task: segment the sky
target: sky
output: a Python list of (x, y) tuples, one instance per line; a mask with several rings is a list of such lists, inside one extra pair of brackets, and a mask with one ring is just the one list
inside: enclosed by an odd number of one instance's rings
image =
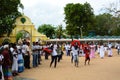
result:
[[(116, 0), (21, 0), (21, 2), (24, 6), (24, 8), (23, 13), (30, 18), (32, 22), (35, 26), (36, 30), (39, 26), (39, 25), (46, 24), (50, 24), (54, 26), (57, 26), (62, 24), (63, 26), (64, 27), (65, 27), (64, 18), (65, 14), (64, 16), (64, 6), (65, 8), (66, 4), (71, 3), (76, 3), (85, 4), (83, 3), (88, 2), (94, 10), (94, 14), (96, 14), (96, 15), (101, 13), (101, 9), (105, 7), (107, 7), (111, 4), (110, 3), (118, 1)], [(21, 12), (23, 11), (21, 10), (20, 10)]]

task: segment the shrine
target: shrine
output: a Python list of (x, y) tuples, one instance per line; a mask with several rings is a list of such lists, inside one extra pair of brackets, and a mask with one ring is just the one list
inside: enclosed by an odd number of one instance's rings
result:
[(13, 30), (9, 37), (5, 36), (7, 35), (0, 36), (0, 44), (3, 42), (8, 41), (13, 43), (17, 41), (16, 38), (17, 34), (22, 33), (23, 33), (23, 36), (21, 40), (24, 39), (31, 41), (29, 42), (39, 41), (43, 41), (48, 40), (47, 36), (38, 32), (35, 27), (33, 23), (31, 22), (30, 18), (29, 18), (23, 14), (23, 15), (17, 18), (15, 24), (16, 26)]

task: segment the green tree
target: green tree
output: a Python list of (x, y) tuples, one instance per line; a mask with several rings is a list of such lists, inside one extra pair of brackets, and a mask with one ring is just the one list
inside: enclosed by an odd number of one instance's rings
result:
[[(76, 4), (70, 3), (65, 6), (64, 10), (65, 18), (65, 22), (67, 26), (68, 33), (70, 33), (70, 35), (79, 34), (80, 34), (80, 29), (83, 28), (83, 31), (86, 36), (87, 32), (88, 28), (87, 30), (88, 27), (93, 27), (94, 23), (94, 16), (93, 9), (90, 5), (90, 4), (86, 2), (87, 3), (82, 4), (78, 3)], [(75, 30), (73, 31), (68, 31), (70, 30)]]
[(66, 27), (66, 32), (69, 36), (70, 34), (70, 38), (73, 39), (73, 37), (75, 34), (75, 26), (74, 28), (72, 24), (68, 24)]
[(20, 1), (21, 0), (0, 0), (0, 35), (7, 34), (9, 37), (9, 35), (12, 31), (14, 29), (15, 25), (14, 22), (15, 24), (15, 19), (22, 14), (18, 11), (19, 6), (20, 7), (23, 8), (23, 6)]
[(120, 21), (120, 18), (116, 17), (111, 14), (107, 13), (102, 13), (104, 14), (97, 15), (96, 18), (96, 29), (95, 30), (97, 35), (101, 35), (102, 36), (106, 35), (111, 36), (119, 35), (120, 34), (119, 29), (120, 31), (120, 28), (118, 24), (118, 21)]
[(103, 35), (101, 36), (108, 35), (109, 35), (110, 31), (111, 31), (110, 26), (113, 26), (110, 24), (111, 20), (110, 20), (112, 17), (112, 15), (104, 13), (104, 14), (97, 15), (96, 18), (96, 27), (97, 25), (96, 34), (99, 35)]
[(55, 33), (55, 27), (49, 24), (42, 24), (44, 25), (40, 25), (38, 28), (38, 32), (45, 34), (47, 37), (52, 38), (54, 37)]
[(57, 38), (61, 39), (61, 38), (63, 35), (63, 30), (64, 32), (62, 25), (58, 25), (55, 32), (57, 37)]
[(20, 38), (22, 39), (23, 37), (23, 33), (21, 32), (20, 32), (18, 33), (17, 33), (16, 37), (16, 41), (17, 43)]
[[(96, 23), (100, 22), (98, 23), (103, 22), (103, 27), (105, 29), (104, 32), (106, 31), (108, 33), (104, 33), (104, 35), (115, 35), (113, 36), (117, 35), (116, 36), (120, 35), (120, 30), (119, 32), (120, 28), (120, 9), (119, 4), (120, 6), (119, 0), (117, 0), (113, 2), (108, 5), (110, 6), (102, 8), (102, 12), (104, 12), (104, 14), (98, 15), (100, 19), (100, 15), (102, 19), (101, 21), (97, 20), (98, 22)], [(104, 20), (105, 22), (102, 21)]]

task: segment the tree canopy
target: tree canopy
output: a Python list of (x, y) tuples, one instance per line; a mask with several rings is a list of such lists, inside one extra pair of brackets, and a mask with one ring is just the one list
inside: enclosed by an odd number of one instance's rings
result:
[(64, 34), (65, 30), (64, 30), (62, 25), (58, 25), (56, 28), (55, 33), (56, 31), (56, 37), (60, 39), (63, 37), (65, 37), (65, 32)]
[(86, 29), (90, 28), (88, 27), (92, 25), (93, 27), (94, 23), (94, 16), (93, 9), (90, 5), (90, 4), (86, 2), (87, 3), (82, 4), (78, 3), (75, 4), (71, 3), (67, 4), (64, 9), (65, 18), (65, 22), (67, 26), (66, 27), (67, 30), (70, 35), (79, 34), (80, 34), (80, 29), (83, 25), (83, 27), (84, 34), (87, 34), (88, 30)]
[(55, 27), (49, 24), (42, 24), (44, 25), (40, 25), (38, 28), (38, 32), (45, 34), (47, 37), (52, 38), (53, 38), (53, 37), (55, 34)]
[(102, 36), (106, 35), (111, 36), (119, 36), (120, 34), (120, 8), (119, 7), (120, 3), (118, 2), (112, 2), (114, 3), (110, 3), (109, 7), (105, 7), (101, 10), (104, 10), (101, 12), (105, 12), (96, 16), (96, 31), (97, 35), (102, 35)]
[(18, 11), (19, 6), (20, 7), (23, 8), (23, 6), (20, 1), (21, 0), (0, 0), (0, 35), (7, 34), (9, 37), (9, 35), (12, 31), (14, 29), (15, 25), (14, 26), (15, 20), (16, 18), (22, 14)]

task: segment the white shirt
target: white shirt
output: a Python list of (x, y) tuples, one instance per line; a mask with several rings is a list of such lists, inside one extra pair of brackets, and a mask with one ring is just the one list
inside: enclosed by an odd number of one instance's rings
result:
[(11, 53), (13, 53), (14, 49), (12, 46), (10, 49)]
[(27, 51), (26, 46), (27, 45), (23, 45), (22, 48), (22, 53), (26, 54)]
[(105, 49), (103, 45), (101, 45), (99, 49), (100, 49), (100, 53), (105, 51)]
[(57, 54), (56, 48), (57, 49), (56, 45), (54, 45), (52, 53), (52, 56), (56, 56)]
[[(4, 58), (4, 57), (1, 53), (0, 55), (0, 60), (1, 62)], [(0, 65), (0, 71), (2, 71), (2, 65)]]
[(112, 48), (112, 44), (108, 44), (108, 48), (111, 49)]
[(75, 49), (74, 45), (73, 47), (72, 45), (72, 50), (73, 56), (78, 55), (78, 50), (80, 49)]
[(65, 44), (65, 49), (68, 50), (70, 49), (70, 45), (68, 43), (66, 46)]
[(120, 44), (118, 44), (117, 49), (120, 49)]

